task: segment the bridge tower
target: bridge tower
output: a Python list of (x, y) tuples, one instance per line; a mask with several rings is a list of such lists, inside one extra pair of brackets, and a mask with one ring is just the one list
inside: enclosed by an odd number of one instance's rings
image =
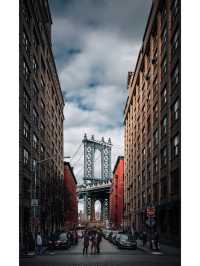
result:
[[(108, 220), (109, 204), (109, 194), (111, 182), (111, 151), (112, 145), (110, 137), (106, 143), (103, 137), (100, 141), (95, 139), (93, 134), (89, 140), (85, 134), (83, 139), (84, 149), (84, 178), (83, 176), (84, 184), (80, 188), (79, 193), (79, 197), (84, 197), (84, 212), (87, 220), (91, 221), (95, 221), (95, 210), (94, 206), (97, 199), (101, 202), (101, 222)], [(95, 153), (98, 149), (100, 152), (101, 160), (101, 176), (97, 178), (94, 176), (95, 170)]]

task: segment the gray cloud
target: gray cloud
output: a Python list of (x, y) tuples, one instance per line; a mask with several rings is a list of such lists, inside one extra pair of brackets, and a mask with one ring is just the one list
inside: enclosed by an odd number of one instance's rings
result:
[[(72, 155), (81, 142), (85, 132), (90, 135), (94, 134), (99, 140), (103, 136), (107, 138), (111, 137), (113, 144), (113, 154), (112, 165), (114, 166), (117, 156), (123, 154), (123, 110), (127, 95), (126, 85), (128, 70), (133, 70), (135, 65), (138, 53), (140, 47), (151, 2), (150, 0), (59, 0), (59, 1), (49, 0), (53, 19), (53, 47), (61, 85), (66, 103), (65, 109), (64, 142), (65, 155)], [(71, 162), (75, 167), (75, 173), (80, 181), (83, 174), (83, 158), (79, 159), (81, 153)]]

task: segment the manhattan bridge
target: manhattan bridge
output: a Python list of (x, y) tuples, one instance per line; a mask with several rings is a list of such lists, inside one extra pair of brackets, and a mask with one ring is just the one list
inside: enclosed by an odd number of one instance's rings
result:
[[(95, 211), (95, 202), (99, 201), (101, 205), (98, 219), (100, 222), (105, 224), (109, 217), (109, 194), (111, 186), (111, 180), (112, 176), (111, 169), (111, 151), (112, 145), (110, 137), (106, 142), (102, 136), (102, 140), (95, 140), (94, 135), (90, 138), (85, 134), (81, 144), (79, 148), (83, 145), (83, 168), (82, 184), (77, 186), (77, 193), (78, 199), (83, 201), (84, 210), (83, 213), (85, 219), (89, 222), (96, 222)], [(94, 168), (98, 168), (98, 174), (96, 174), (97, 170)], [(80, 163), (80, 157), (77, 162)], [(96, 159), (96, 154), (99, 154), (97, 158)], [(96, 162), (98, 159), (98, 165)]]

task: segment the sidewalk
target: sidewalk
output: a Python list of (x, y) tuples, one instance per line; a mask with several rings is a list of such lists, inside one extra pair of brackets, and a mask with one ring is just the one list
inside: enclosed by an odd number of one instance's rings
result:
[(171, 246), (163, 244), (160, 244), (160, 250), (158, 251), (150, 249), (150, 244), (148, 241), (147, 243), (143, 248), (143, 245), (142, 240), (137, 240), (137, 245), (138, 249), (140, 249), (146, 252), (151, 254), (154, 253), (162, 255), (172, 255), (179, 256), (181, 254), (181, 250), (182, 249)]

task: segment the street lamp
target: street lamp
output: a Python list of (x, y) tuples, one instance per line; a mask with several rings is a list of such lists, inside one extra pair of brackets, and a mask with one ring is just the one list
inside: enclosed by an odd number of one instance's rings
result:
[(33, 208), (34, 225), (34, 237), (36, 237), (36, 207), (38, 207), (38, 199), (36, 198), (37, 194), (37, 171), (38, 165), (42, 163), (53, 159), (54, 158), (48, 158), (43, 160), (37, 161), (35, 161), (34, 176), (34, 198), (33, 196), (31, 204)]

